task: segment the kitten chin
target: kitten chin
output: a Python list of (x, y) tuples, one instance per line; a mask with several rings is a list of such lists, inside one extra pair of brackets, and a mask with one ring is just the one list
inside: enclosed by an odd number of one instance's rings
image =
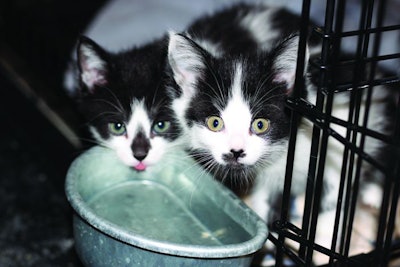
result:
[(214, 178), (232, 190), (236, 194), (241, 197), (249, 196), (250, 190), (254, 183), (256, 176), (257, 172), (255, 166), (248, 166), (241, 164), (222, 164), (217, 162), (214, 158), (208, 151), (202, 150), (197, 150), (193, 149), (188, 151), (189, 155), (194, 159), (208, 172), (212, 174)]
[(91, 39), (82, 36), (77, 47), (79, 76), (81, 86), (79, 104), (82, 113), (86, 119), (94, 138), (98, 144), (105, 146), (115, 151), (119, 158), (126, 164), (139, 171), (144, 171), (149, 167), (156, 164), (171, 150), (178, 147), (178, 137), (180, 133), (180, 129), (174, 118), (164, 86), (165, 75), (166, 39), (162, 39), (138, 48), (134, 48), (117, 53), (111, 53), (105, 50)]

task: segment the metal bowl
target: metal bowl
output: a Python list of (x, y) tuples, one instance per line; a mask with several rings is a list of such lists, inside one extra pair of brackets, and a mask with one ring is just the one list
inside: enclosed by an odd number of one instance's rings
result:
[(76, 250), (85, 266), (220, 266), (250, 266), (253, 254), (263, 246), (268, 233), (265, 223), (250, 209), (230, 191), (213, 179), (182, 152), (169, 155), (163, 162), (142, 172), (138, 172), (122, 164), (111, 150), (100, 147), (94, 147), (75, 159), (68, 172), (66, 182), (66, 195), (75, 212), (73, 225)]

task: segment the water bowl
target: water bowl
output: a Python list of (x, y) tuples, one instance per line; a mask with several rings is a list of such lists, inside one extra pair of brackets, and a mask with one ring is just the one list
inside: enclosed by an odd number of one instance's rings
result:
[(75, 212), (73, 222), (75, 245), (78, 255), (85, 266), (103, 267), (126, 266), (250, 266), (254, 253), (261, 248), (266, 240), (268, 231), (264, 222), (236, 196), (211, 177), (182, 152), (169, 155), (158, 165), (139, 172), (122, 164), (113, 151), (102, 147), (93, 147), (77, 158), (71, 165), (66, 178), (66, 195)]

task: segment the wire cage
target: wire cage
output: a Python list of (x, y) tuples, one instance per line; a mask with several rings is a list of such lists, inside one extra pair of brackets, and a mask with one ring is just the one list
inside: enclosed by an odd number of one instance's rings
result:
[[(309, 0), (304, 0), (302, 8), (302, 20), (295, 88), (292, 98), (287, 103), (292, 112), (292, 120), (281, 216), (280, 220), (275, 221), (269, 239), (277, 247), (276, 266), (284, 266), (283, 259), (288, 258), (297, 266), (315, 266), (313, 259), (317, 253), (326, 256), (325, 266), (396, 266), (395, 260), (400, 254), (400, 244), (394, 234), (396, 221), (400, 176), (400, 116), (399, 97), (400, 81), (399, 77), (400, 69), (398, 65), (391, 71), (386, 71), (385, 64), (392, 62), (399, 64), (400, 51), (395, 52), (382, 49), (383, 43), (389, 41), (399, 49), (400, 40), (386, 37), (393, 33), (399, 37), (400, 25), (388, 25), (385, 21), (386, 14), (391, 7), (386, 1), (359, 1), (358, 22), (354, 29), (346, 29), (344, 26), (348, 17), (348, 7), (345, 0), (327, 0), (323, 25), (313, 29), (312, 35), (320, 40), (321, 50), (317, 57), (310, 59), (309, 69), (318, 76), (316, 100), (313, 104), (303, 98), (305, 64), (307, 36), (309, 32), (310, 12), (313, 3)], [(367, 164), (382, 175), (383, 185), (383, 196), (376, 215), (376, 226), (373, 238), (369, 241), (372, 249), (355, 255), (351, 253), (356, 217), (360, 207), (358, 199), (363, 181), (361, 171)], [(315, 242), (324, 176), (325, 160), (329, 150), (329, 142), (333, 139), (343, 147), (341, 171), (337, 179), (340, 183), (333, 225), (332, 237), (327, 247)], [(313, 124), (313, 134), (302, 220), (300, 224), (293, 223), (290, 215), (291, 205), (290, 197), (299, 116)], [(390, 131), (383, 133), (367, 125), (368, 117), (375, 115), (369, 113), (373, 104), (374, 92), (381, 90), (382, 85), (393, 90), (393, 111)], [(349, 112), (343, 120), (332, 115), (335, 97), (346, 94)], [(381, 142), (387, 147), (384, 161), (377, 160), (365, 148), (372, 139)], [(338, 78), (344, 72), (350, 73), (350, 80), (338, 82)], [(352, 43), (350, 52), (344, 56), (344, 45), (348, 40)], [(342, 134), (335, 130), (335, 126), (341, 126), (344, 130)]]

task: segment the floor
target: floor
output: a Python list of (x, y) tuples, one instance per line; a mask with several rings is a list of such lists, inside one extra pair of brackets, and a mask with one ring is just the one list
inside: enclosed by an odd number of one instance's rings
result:
[(0, 266), (80, 266), (74, 253), (71, 226), (71, 210), (66, 200), (63, 187), (64, 178), (68, 166), (71, 160), (77, 152), (71, 146), (38, 111), (1, 73), (0, 78), (0, 99), (2, 99), (0, 107), (0, 118), (3, 124), (1, 133), (0, 148), (0, 204), (2, 208), (0, 215)]
[(74, 112), (74, 107), (61, 89), (61, 75), (75, 38), (93, 13), (103, 1), (72, 1), (40, 0), (35, 1), (23, 0), (1, 1), (0, 6), (0, 31), (2, 35), (0, 42), (0, 117), (1, 125), (0, 142), (0, 266), (5, 267), (31, 266), (50, 267), (64, 266), (77, 267), (82, 266), (74, 251), (72, 233), (72, 211), (65, 197), (64, 188), (65, 175), (69, 165), (82, 149), (69, 141), (56, 126), (61, 116), (65, 121), (59, 126), (79, 130), (81, 126), (79, 116)]

